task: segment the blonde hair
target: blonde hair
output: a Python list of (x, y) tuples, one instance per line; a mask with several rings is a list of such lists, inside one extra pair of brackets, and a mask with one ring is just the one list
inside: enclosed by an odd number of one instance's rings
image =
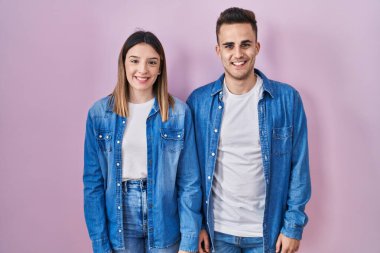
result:
[(114, 104), (113, 107), (113, 111), (120, 116), (128, 117), (129, 112), (128, 107), (128, 102), (130, 97), (129, 84), (126, 77), (125, 70), (125, 63), (126, 55), (129, 49), (138, 44), (145, 43), (151, 46), (160, 55), (160, 72), (153, 86), (153, 91), (159, 105), (162, 122), (167, 121), (169, 116), (169, 108), (174, 106), (175, 102), (173, 98), (168, 92), (168, 84), (165, 54), (162, 45), (158, 39), (153, 33), (144, 31), (137, 31), (128, 37), (123, 46), (120, 52), (118, 62), (118, 78), (117, 83), (111, 96), (111, 101), (113, 100)]

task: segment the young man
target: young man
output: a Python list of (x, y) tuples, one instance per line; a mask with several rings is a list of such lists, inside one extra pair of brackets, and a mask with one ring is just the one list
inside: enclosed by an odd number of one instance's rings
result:
[(304, 211), (311, 194), (308, 153), (306, 117), (299, 93), (289, 85), (268, 79), (263, 73), (253, 67), (260, 48), (257, 38), (257, 27), (254, 12), (238, 8), (230, 8), (221, 13), (216, 26), (217, 44), (216, 51), (224, 67), (224, 74), (216, 81), (197, 89), (190, 95), (188, 102), (193, 114), (196, 133), (196, 141), (202, 174), (204, 220), (199, 239), (199, 252), (233, 253), (238, 252), (252, 253), (265, 252), (273, 252), (292, 253), (298, 250), (303, 230), (308, 218)]

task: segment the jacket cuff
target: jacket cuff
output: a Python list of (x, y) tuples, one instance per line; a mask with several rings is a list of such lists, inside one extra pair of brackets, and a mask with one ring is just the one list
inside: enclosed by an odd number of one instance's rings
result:
[(182, 235), (179, 249), (183, 251), (192, 252), (197, 252), (198, 250), (198, 242), (199, 238), (196, 236), (197, 237), (192, 236)]
[(96, 253), (112, 253), (111, 246), (108, 238), (104, 238), (104, 239), (93, 240), (92, 242), (93, 252)]
[(281, 233), (287, 237), (292, 238), (297, 240), (301, 240), (302, 239), (303, 227), (300, 226), (296, 224), (293, 224), (285, 222), (285, 223), (281, 230)]

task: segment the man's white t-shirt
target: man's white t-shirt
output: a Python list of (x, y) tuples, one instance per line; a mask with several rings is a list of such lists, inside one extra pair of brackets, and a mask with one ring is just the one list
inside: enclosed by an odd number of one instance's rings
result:
[(263, 94), (262, 79), (257, 75), (257, 81), (254, 87), (247, 93), (240, 95), (232, 94), (228, 89), (226, 84), (224, 84), (223, 93), (224, 111), (221, 126), (217, 160), (212, 189), (214, 203), (213, 207), (215, 226), (215, 231), (236, 236), (245, 237), (263, 237), (263, 221), (266, 191), (262, 161), (261, 148), (259, 136), (258, 111), (258, 103)]

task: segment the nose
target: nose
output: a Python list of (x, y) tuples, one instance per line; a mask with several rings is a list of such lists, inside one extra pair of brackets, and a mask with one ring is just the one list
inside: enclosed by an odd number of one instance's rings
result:
[(140, 73), (144, 73), (142, 74), (147, 73), (147, 67), (145, 63), (143, 62), (141, 62), (138, 67), (138, 72)]
[(239, 47), (235, 47), (234, 54), (236, 58), (241, 58), (243, 56), (243, 52), (241, 48)]

